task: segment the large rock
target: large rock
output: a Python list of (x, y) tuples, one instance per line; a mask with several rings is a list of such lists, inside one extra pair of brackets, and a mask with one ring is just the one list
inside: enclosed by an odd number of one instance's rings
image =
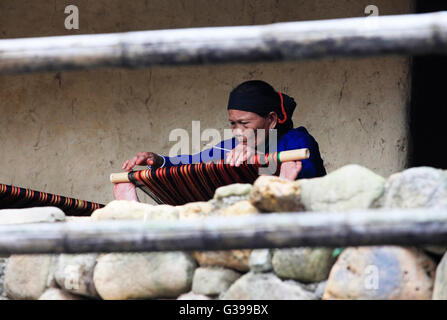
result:
[[(380, 202), (380, 206), (388, 208), (447, 208), (447, 172), (444, 170), (436, 169), (429, 167), (418, 167), (408, 169), (390, 176), (385, 183), (385, 190)], [(447, 247), (433, 246), (426, 246), (425, 250), (438, 255), (442, 255), (446, 252)]]
[(377, 206), (377, 201), (382, 195), (384, 188), (385, 179), (366, 168), (358, 165), (348, 165), (334, 171), (327, 175), (319, 178), (299, 180), (301, 184), (301, 201), (307, 211), (346, 211), (354, 209), (365, 209)]
[(252, 190), (250, 194), (250, 202), (260, 210), (268, 212), (279, 212), (302, 211), (304, 207), (301, 201), (301, 189), (300, 187), (301, 181), (291, 181), (274, 176), (260, 176), (255, 182)]
[(91, 218), (93, 220), (104, 220), (127, 219), (143, 219), (147, 211), (154, 206), (134, 201), (122, 200), (115, 200), (110, 202), (104, 207), (96, 210), (92, 213)]
[(51, 222), (63, 221), (65, 220), (65, 216), (64, 212), (60, 209), (56, 207), (35, 207), (37, 208), (17, 209), (8, 209), (0, 210), (0, 225), (5, 224), (19, 224)]
[(59, 256), (55, 272), (55, 279), (59, 286), (65, 290), (74, 294), (95, 298), (99, 297), (96, 291), (93, 281), (93, 274), (98, 254), (92, 253), (94, 254), (63, 254)]
[(179, 218), (179, 211), (176, 207), (168, 205), (150, 205), (134, 201), (120, 200), (115, 200), (107, 204), (104, 208), (95, 210), (91, 216), (91, 220), (104, 220), (127, 219), (157, 220), (175, 220)]
[(293, 280), (283, 281), (273, 274), (271, 273), (255, 273), (249, 272), (240, 278), (222, 295), (221, 299), (226, 300), (311, 300), (316, 299), (316, 295), (311, 292), (304, 289), (303, 286)]
[(252, 184), (239, 184), (237, 183), (229, 185), (220, 187), (216, 189), (214, 196), (209, 202), (217, 209), (221, 209), (232, 205), (237, 202), (244, 200), (248, 200), (250, 192), (252, 188)]
[(234, 282), (241, 276), (241, 274), (232, 270), (218, 267), (214, 267), (212, 268), (197, 268), (195, 271), (192, 284), (192, 291), (197, 294), (212, 296), (218, 295), (227, 290), (231, 285)]
[(55, 285), (54, 276), (54, 272), (57, 256), (49, 255), (12, 255), (9, 259), (5, 271), (4, 288), (8, 297), (12, 299), (37, 299), (43, 294), (46, 289)]
[(388, 208), (447, 208), (447, 172), (443, 170), (426, 167), (417, 167), (405, 170), (399, 173), (395, 173), (388, 178), (385, 184), (385, 190), (380, 202), (381, 206)]
[(273, 270), (272, 261), (272, 250), (268, 249), (254, 249), (251, 253), (249, 259), (249, 267), (250, 271), (255, 272), (269, 272)]
[(433, 299), (436, 300), (447, 300), (447, 253), (446, 253), (437, 267), (436, 272), (435, 282), (433, 294)]
[(432, 295), (435, 269), (435, 262), (421, 251), (413, 248), (406, 248), (394, 246), (378, 246), (374, 247), (357, 247), (347, 248), (342, 252), (330, 273), (323, 299), (370, 299), (391, 300), (406, 299), (410, 300), (431, 299)]
[(49, 288), (42, 294), (38, 300), (82, 300), (82, 298), (78, 296), (72, 294), (58, 288)]
[(237, 183), (229, 185), (220, 187), (215, 190), (215, 193), (213, 198), (216, 200), (222, 200), (222, 199), (234, 196), (245, 196), (249, 194), (252, 188), (252, 184), (246, 184)]
[(97, 291), (103, 299), (112, 300), (159, 298), (170, 298), (177, 297), (181, 294), (190, 291), (194, 270), (196, 266), (195, 261), (188, 254), (181, 252), (173, 252), (157, 253), (116, 253), (104, 254), (97, 259), (97, 264), (94, 271), (94, 283)]
[(303, 248), (277, 249), (273, 253), (272, 263), (275, 274), (282, 278), (292, 279), (306, 283), (319, 282), (327, 279), (331, 268), (335, 261), (335, 259), (332, 254), (333, 249), (323, 248), (313, 248), (301, 247)]

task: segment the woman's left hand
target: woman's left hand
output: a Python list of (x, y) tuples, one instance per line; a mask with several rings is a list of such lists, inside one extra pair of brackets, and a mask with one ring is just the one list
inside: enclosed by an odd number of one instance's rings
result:
[(280, 172), (280, 173), (279, 177), (282, 178), (294, 181), (297, 177), (302, 168), (302, 164), (301, 161), (286, 161), (288, 162), (281, 163)]

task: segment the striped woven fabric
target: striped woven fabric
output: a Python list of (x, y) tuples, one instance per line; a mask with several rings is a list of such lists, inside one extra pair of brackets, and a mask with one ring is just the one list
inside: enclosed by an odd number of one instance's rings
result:
[(96, 203), (80, 200), (33, 190), (2, 184), (0, 184), (0, 209), (15, 208), (24, 208), (48, 206), (54, 206), (63, 210), (66, 215), (77, 216), (88, 216), (95, 210), (104, 206), (104, 205)]
[(219, 187), (235, 183), (253, 183), (259, 175), (257, 170), (273, 159), (278, 164), (277, 156), (277, 152), (269, 154), (253, 156), (238, 167), (224, 164), (224, 160), (214, 163), (215, 162), (182, 165), (165, 168), (137, 171), (131, 171), (128, 176), (130, 181), (160, 204), (181, 205), (189, 202), (210, 200), (213, 196), (216, 189)]

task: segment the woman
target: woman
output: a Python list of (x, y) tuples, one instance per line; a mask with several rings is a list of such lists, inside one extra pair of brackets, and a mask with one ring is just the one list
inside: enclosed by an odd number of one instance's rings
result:
[[(302, 161), (294, 161), (282, 163), (280, 169), (280, 177), (291, 180), (302, 178), (310, 178), (322, 176), (326, 173), (320, 154), (318, 144), (304, 127), (293, 128), (292, 115), (296, 106), (294, 99), (283, 93), (275, 91), (273, 87), (264, 81), (252, 80), (238, 85), (230, 94), (227, 110), (234, 138), (220, 142), (218, 145), (194, 155), (181, 155), (174, 157), (163, 156), (152, 152), (141, 152), (123, 164), (122, 169), (128, 171), (132, 170), (137, 165), (148, 165), (153, 168), (168, 167), (181, 164), (193, 163), (224, 159), (231, 165), (238, 166), (256, 152), (252, 145), (257, 146), (269, 140), (269, 135), (273, 129), (277, 129), (277, 147), (269, 151), (268, 141), (264, 149), (266, 153), (270, 152), (306, 148), (310, 149), (310, 158)], [(114, 189), (115, 199), (125, 199), (138, 201), (135, 188), (132, 184), (115, 184)], [(259, 130), (263, 130), (263, 135), (258, 135)], [(254, 139), (254, 145), (248, 142)]]

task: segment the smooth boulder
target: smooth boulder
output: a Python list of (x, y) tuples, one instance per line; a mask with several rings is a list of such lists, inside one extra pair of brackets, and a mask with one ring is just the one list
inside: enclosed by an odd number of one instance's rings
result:
[(392, 174), (387, 180), (384, 187), (384, 193), (381, 202), (381, 206), (388, 208), (447, 208), (447, 172), (443, 170), (427, 167), (417, 167), (408, 169), (398, 173)]
[(304, 206), (301, 201), (301, 181), (291, 181), (274, 176), (259, 176), (254, 183), (249, 199), (252, 204), (260, 210), (266, 212), (281, 212), (302, 211), (304, 210)]
[[(380, 200), (380, 206), (387, 208), (447, 208), (447, 171), (428, 167), (414, 167), (391, 175), (387, 180), (385, 184), (384, 194)], [(447, 250), (447, 246), (426, 246), (425, 251), (442, 256)]]
[(302, 285), (292, 280), (287, 281), (283, 281), (272, 273), (255, 273), (249, 272), (240, 278), (222, 295), (221, 299), (226, 300), (312, 300), (317, 299), (316, 295), (313, 293), (304, 289)]
[(230, 185), (220, 187), (216, 189), (214, 194), (213, 199), (217, 200), (221, 200), (232, 196), (244, 196), (249, 194), (252, 188), (252, 185), (250, 184), (235, 183)]
[(55, 278), (58, 285), (66, 291), (75, 294), (93, 298), (99, 297), (94, 286), (93, 279), (94, 267), (95, 267), (98, 254), (93, 253), (91, 254), (61, 254), (58, 259), (55, 271)]
[(56, 207), (34, 207), (36, 208), (16, 209), (6, 209), (0, 210), (0, 225), (17, 224), (40, 223), (49, 223), (61, 221), (65, 221), (65, 216), (64, 212), (60, 209)]
[(49, 287), (55, 286), (54, 273), (57, 256), (51, 255), (11, 255), (5, 270), (4, 289), (8, 297), (12, 299), (37, 300), (44, 292)]
[(357, 209), (366, 209), (376, 207), (378, 201), (382, 195), (384, 190), (385, 179), (367, 168), (358, 165), (352, 164), (340, 168), (323, 177), (301, 180), (301, 199), (306, 211), (323, 211), (328, 212), (347, 211)]
[(273, 255), (272, 262), (274, 273), (281, 278), (292, 279), (302, 282), (307, 283), (319, 282), (327, 279), (331, 268), (335, 261), (335, 259), (332, 254), (333, 249), (323, 248), (311, 248), (304, 247), (300, 248), (275, 249)]
[(203, 268), (201, 267), (196, 269), (194, 275), (192, 285), (192, 290), (195, 294), (199, 294), (209, 296), (215, 296), (220, 294), (226, 291), (241, 275), (241, 274), (230, 269), (223, 268), (217, 267), (211, 267)]
[(154, 253), (111, 253), (102, 255), (98, 258), (93, 277), (96, 290), (101, 297), (106, 300), (142, 299), (157, 298), (176, 298), (181, 294), (190, 291), (191, 287), (192, 279), (196, 264), (193, 258), (188, 254), (181, 252), (156, 252)]
[(407, 248), (395, 246), (375, 246), (371, 247), (349, 247), (342, 252), (331, 270), (324, 294), (323, 299), (401, 300), (419, 300), (432, 299), (435, 269), (435, 262), (422, 251), (414, 248)]

